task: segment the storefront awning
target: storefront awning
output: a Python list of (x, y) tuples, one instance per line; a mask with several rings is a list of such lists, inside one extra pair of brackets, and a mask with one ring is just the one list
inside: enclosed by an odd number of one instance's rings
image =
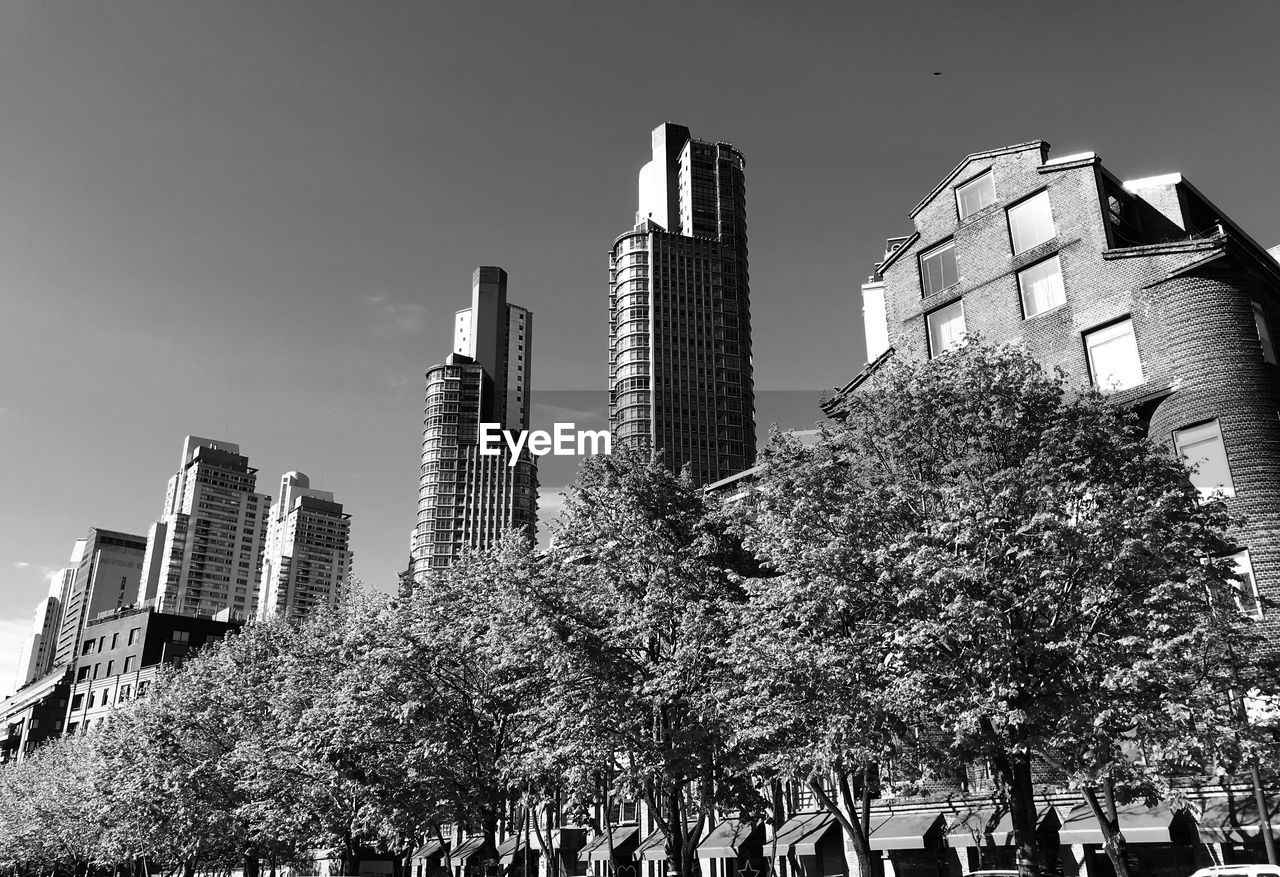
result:
[[(1010, 846), (1015, 844), (1011, 814), (1006, 812), (1001, 818), (992, 833), (993, 843), (998, 846)], [(1043, 804), (1037, 812), (1036, 831), (1038, 832), (1059, 830), (1060, 822), (1056, 809), (1050, 804)]]
[[(1261, 837), (1261, 822), (1252, 793), (1233, 798), (1216, 798), (1205, 801), (1196, 827), (1200, 838), (1204, 843), (1245, 843), (1259, 841)], [(1280, 834), (1280, 798), (1273, 798), (1267, 800), (1268, 814), (1273, 833)]]
[(712, 858), (738, 859), (746, 857), (753, 852), (759, 855), (763, 840), (764, 832), (763, 824), (757, 824), (747, 820), (733, 819), (726, 819), (715, 826), (707, 837), (698, 846), (697, 857), (701, 859)]
[(777, 855), (785, 855), (791, 853), (798, 855), (817, 855), (817, 845), (830, 836), (839, 836), (839, 825), (830, 813), (825, 812), (805, 813), (794, 816), (779, 828), (774, 842), (765, 844), (766, 853), (776, 849)]
[(414, 853), (413, 858), (418, 859), (431, 859), (442, 855), (447, 848), (447, 844), (443, 844), (438, 840), (432, 840), (424, 844), (418, 851)]
[(484, 844), (484, 836), (466, 838), (461, 842), (456, 850), (454, 850), (451, 856), (451, 860), (454, 865), (459, 865), (463, 864), (470, 858), (475, 855)]
[[(612, 841), (613, 851), (616, 858), (630, 858), (633, 854), (639, 830), (637, 825), (617, 826), (612, 829)], [(609, 834), (602, 833), (581, 849), (578, 855), (579, 861), (609, 861)]]
[(986, 846), (989, 833), (994, 833), (995, 809), (971, 809), (948, 815), (944, 828), (944, 837), (948, 846), (954, 848), (963, 847)]
[[(634, 855), (638, 861), (661, 861), (666, 859), (666, 838), (661, 829), (657, 829), (648, 835), (639, 842)], [(697, 826), (697, 822), (688, 822), (685, 827), (686, 834), (694, 831)]]
[(929, 845), (929, 835), (940, 830), (944, 817), (940, 810), (930, 812), (909, 812), (872, 817), (869, 845), (872, 850), (926, 849)]
[[(1171, 843), (1171, 830), (1177, 814), (1164, 804), (1149, 808), (1139, 802), (1116, 807), (1120, 830), (1128, 843)], [(1102, 831), (1088, 804), (1081, 804), (1071, 810), (1059, 829), (1059, 840), (1062, 845), (1101, 845), (1104, 841)]]
[[(556, 828), (551, 831), (551, 844), (555, 850), (568, 854), (575, 853), (585, 845), (586, 839), (586, 829), (574, 827)], [(539, 838), (539, 832), (530, 829), (528, 837), (530, 848), (542, 851), (543, 845)]]
[(507, 839), (497, 846), (497, 851), (499, 862), (504, 865), (511, 865), (520, 856), (524, 849), (523, 838), (517, 835)]

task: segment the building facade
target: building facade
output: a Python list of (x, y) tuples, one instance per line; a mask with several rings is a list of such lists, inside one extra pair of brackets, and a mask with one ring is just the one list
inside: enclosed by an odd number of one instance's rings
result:
[(190, 653), (240, 627), (240, 622), (227, 620), (231, 610), (225, 610), (221, 619), (164, 613), (148, 608), (128, 608), (90, 620), (86, 625), (81, 646), (74, 663), (62, 726), (67, 734), (83, 731), (103, 720), (113, 709), (133, 698), (144, 696), (163, 666), (181, 662)]
[[(1280, 315), (1280, 263), (1179, 173), (1121, 182), (1091, 153), (1049, 158), (1048, 143), (1037, 141), (967, 156), (911, 213), (915, 232), (888, 240), (885, 257), (863, 289), (868, 355), (876, 365), (891, 356), (921, 359), (939, 355), (975, 333), (990, 342), (1018, 342), (1048, 368), (1061, 368), (1077, 387), (1097, 387), (1139, 414), (1151, 437), (1197, 465), (1191, 480), (1206, 496), (1220, 490), (1231, 512), (1246, 519), (1235, 531), (1235, 564), (1245, 580), (1239, 605), (1273, 636), (1280, 631), (1280, 616), (1264, 606), (1280, 597), (1280, 380), (1272, 329)], [(851, 393), (872, 367), (845, 389)]]
[(53, 659), (53, 667), (69, 665), (75, 659), (85, 623), (103, 613), (111, 612), (132, 604), (138, 591), (147, 544), (144, 537), (98, 528), (91, 528), (83, 543), (77, 543), (72, 558), (80, 557), (65, 592), (66, 596), (60, 614), (58, 636)]
[(70, 695), (72, 667), (60, 666), (51, 672), (28, 683), (0, 703), (0, 764), (22, 761), (41, 744), (62, 734), (65, 714)]
[(189, 436), (185, 438), (179, 470), (169, 481), (163, 513), (150, 530), (146, 545), (143, 580), (133, 603), (152, 606), (165, 613), (213, 616), (227, 609), (233, 618), (246, 619), (256, 610), (262, 556), (269, 514), (270, 497), (255, 492), (257, 472), (239, 452), (238, 444)]
[[(828, 415), (892, 358), (923, 360), (944, 354), (977, 334), (988, 343), (1018, 343), (1047, 368), (1061, 369), (1076, 388), (1096, 387), (1136, 413), (1152, 438), (1197, 466), (1190, 480), (1205, 496), (1221, 495), (1241, 522), (1233, 531), (1232, 557), (1242, 578), (1237, 605), (1273, 638), (1280, 627), (1273, 602), (1280, 596), (1280, 378), (1271, 327), (1280, 316), (1280, 263), (1180, 174), (1121, 181), (1092, 152), (1050, 159), (1048, 143), (1035, 141), (969, 155), (912, 210), (913, 233), (887, 239), (883, 260), (861, 290), (869, 364), (826, 404)], [(1120, 807), (1120, 824), (1143, 873), (1186, 873), (1207, 863), (1263, 861), (1262, 824), (1251, 789), (1186, 790), (1194, 805), (1183, 811), (1134, 803)], [(1007, 826), (982, 829), (981, 810), (991, 807), (990, 780), (971, 770), (966, 780), (923, 799), (876, 803), (877, 813), (927, 821), (914, 866), (989, 867), (1012, 862)], [(1076, 796), (1045, 786), (1040, 829), (1042, 850), (1063, 874), (1109, 875), (1097, 821)], [(984, 835), (998, 848), (979, 848)]]
[(754, 388), (751, 353), (750, 305), (746, 231), (744, 158), (732, 145), (692, 139), (688, 128), (667, 123), (652, 132), (652, 157), (639, 174), (639, 207), (634, 228), (616, 239), (610, 252), (610, 420), (615, 442), (645, 451), (660, 451), (673, 470), (688, 464), (699, 483), (710, 483), (751, 467), (755, 457)]
[(447, 568), (463, 549), (489, 547), (509, 528), (535, 531), (537, 511), (536, 465), (526, 449), (513, 463), (500, 436), (493, 439), (500, 447), (500, 454), (481, 454), (481, 425), (491, 424), (495, 430), (511, 433), (529, 430), (532, 315), (527, 309), (507, 303), (507, 274), (500, 267), (478, 267), (473, 275), (471, 307), (458, 312), (455, 319), (454, 351), (442, 365), (433, 366), (426, 374), (418, 514), (411, 541), (410, 580), (433, 569)]
[(311, 488), (309, 477), (294, 470), (282, 476), (278, 501), (271, 508), (262, 567), (262, 591), (258, 603), (258, 617), (282, 616), (291, 620), (300, 620), (319, 604), (334, 607), (342, 596), (351, 567), (350, 536), (350, 517), (330, 492)]

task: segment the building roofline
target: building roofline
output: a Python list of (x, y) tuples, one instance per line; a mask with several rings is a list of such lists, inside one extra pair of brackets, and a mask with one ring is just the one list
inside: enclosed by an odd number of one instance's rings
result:
[(848, 383), (842, 388), (837, 388), (835, 395), (819, 403), (822, 410), (828, 417), (832, 416), (840, 400), (867, 380), (887, 362), (895, 352), (895, 348), (891, 345), (874, 360), (866, 364), (862, 370)]
[(1042, 140), (1034, 140), (1023, 143), (985, 151), (969, 154), (920, 201), (910, 212), (909, 216), (913, 218), (946, 187), (958, 177), (962, 170), (973, 161), (1029, 150), (1034, 148), (1046, 153), (1050, 146), (1049, 142)]

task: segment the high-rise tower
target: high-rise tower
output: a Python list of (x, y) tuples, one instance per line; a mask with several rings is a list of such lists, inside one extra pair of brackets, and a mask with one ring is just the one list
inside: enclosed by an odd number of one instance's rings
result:
[(616, 239), (610, 254), (610, 418), (615, 440), (620, 445), (660, 450), (673, 470), (690, 463), (695, 479), (704, 484), (739, 472), (755, 463), (755, 436), (743, 155), (731, 145), (692, 139), (686, 127), (667, 123), (652, 131), (652, 157), (639, 174), (639, 208), (634, 229)]
[(141, 583), (136, 602), (166, 613), (213, 616), (225, 611), (231, 620), (247, 618), (255, 610), (258, 593), (261, 556), (267, 528), (270, 497), (255, 493), (256, 473), (234, 443), (187, 436), (178, 472), (169, 481), (164, 511), (149, 533)]
[(335, 606), (342, 595), (351, 566), (351, 554), (349, 550), (350, 517), (330, 492), (311, 488), (309, 477), (294, 470), (282, 476), (279, 498), (271, 510), (262, 565), (262, 586), (258, 609), (259, 618), (281, 615), (293, 620), (301, 619), (318, 605)]
[(427, 371), (418, 516), (411, 544), (412, 573), (417, 576), (431, 569), (447, 567), (464, 547), (483, 548), (493, 543), (507, 528), (527, 528), (531, 533), (536, 526), (536, 467), (526, 449), (513, 467), (506, 447), (496, 456), (480, 455), (480, 425), (490, 423), (507, 432), (528, 430), (530, 405), (532, 314), (526, 309), (506, 302), (507, 274), (501, 268), (484, 266), (474, 271), (471, 307), (456, 313), (453, 352), (443, 364)]
[(77, 657), (85, 625), (101, 614), (114, 611), (132, 605), (138, 590), (147, 544), (143, 537), (94, 527), (90, 529), (85, 539), (77, 542), (72, 555), (75, 570), (65, 588), (59, 587), (63, 595), (57, 643), (53, 659), (54, 666), (71, 664)]

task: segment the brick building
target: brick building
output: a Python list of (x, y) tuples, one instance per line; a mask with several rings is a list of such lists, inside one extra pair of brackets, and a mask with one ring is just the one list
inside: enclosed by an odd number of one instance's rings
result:
[(1090, 152), (1050, 160), (1048, 143), (1035, 141), (967, 156), (911, 211), (914, 233), (889, 239), (884, 258), (863, 290), (869, 366), (841, 392), (851, 392), (890, 356), (920, 359), (936, 356), (974, 332), (991, 342), (1018, 342), (1047, 367), (1059, 367), (1079, 386), (1095, 385), (1137, 411), (1153, 437), (1199, 465), (1193, 480), (1206, 494), (1221, 489), (1232, 512), (1247, 519), (1235, 534), (1237, 567), (1250, 583), (1240, 594), (1241, 608), (1274, 633), (1280, 632), (1280, 614), (1265, 605), (1280, 598), (1280, 379), (1271, 328), (1280, 317), (1280, 263), (1178, 173), (1121, 182)]
[[(1280, 316), (1280, 263), (1178, 173), (1121, 182), (1091, 152), (1051, 159), (1047, 142), (1035, 141), (967, 156), (909, 213), (915, 230), (887, 241), (884, 257), (862, 290), (869, 365), (823, 406), (828, 414), (891, 358), (925, 359), (942, 354), (976, 333), (989, 342), (1018, 342), (1048, 368), (1060, 368), (1077, 387), (1095, 386), (1138, 414), (1151, 436), (1198, 465), (1192, 481), (1206, 495), (1221, 490), (1231, 511), (1245, 520), (1233, 533), (1235, 563), (1244, 580), (1237, 601), (1273, 637), (1280, 629), (1280, 414), (1280, 378), (1271, 327)], [(1248, 791), (1207, 798), (1188, 811), (1129, 805), (1121, 815), (1131, 851), (1144, 871), (1183, 874), (1208, 861), (1261, 861), (1261, 821)], [(971, 776), (967, 786), (917, 801), (882, 802), (876, 810), (929, 824), (910, 854), (885, 852), (886, 863), (898, 871), (977, 865), (967, 807), (980, 812), (984, 778)], [(1065, 874), (1110, 874), (1094, 819), (1068, 794), (1045, 798), (1042, 847), (1054, 850)], [(998, 847), (1010, 841), (1000, 827), (992, 835)], [(1268, 820), (1280, 831), (1280, 811)]]

